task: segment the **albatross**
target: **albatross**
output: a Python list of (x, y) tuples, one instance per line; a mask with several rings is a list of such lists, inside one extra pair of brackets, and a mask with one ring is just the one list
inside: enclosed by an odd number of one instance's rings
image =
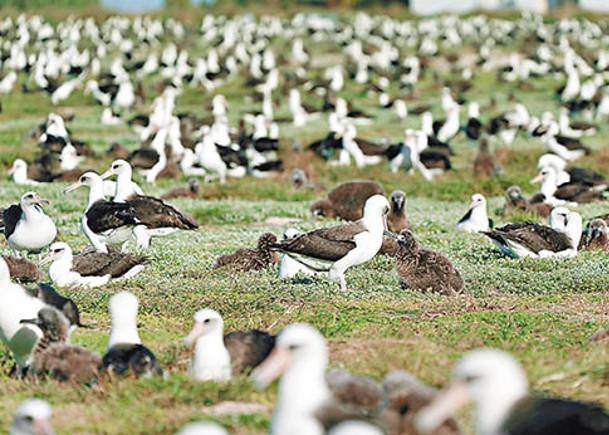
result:
[(339, 282), (342, 290), (346, 291), (345, 271), (351, 267), (362, 264), (374, 257), (381, 247), (386, 226), (386, 217), (390, 209), (390, 205), (387, 199), (381, 195), (372, 195), (365, 203), (362, 218), (355, 222), (315, 230), (278, 243), (273, 245), (273, 249), (282, 252), (310, 268), (319, 271), (328, 271), (330, 279), (335, 282)]
[(57, 242), (50, 246), (50, 252), (41, 264), (50, 264), (49, 275), (54, 283), (60, 286), (76, 285), (90, 288), (107, 284), (112, 279), (128, 279), (138, 274), (144, 267), (146, 257), (120, 252), (116, 250), (111, 250), (107, 253), (97, 252), (93, 249), (74, 255), (71, 248), (66, 243)]
[(275, 344), (275, 337), (266, 332), (257, 330), (237, 331), (224, 335), (224, 325), (222, 317), (217, 311), (206, 308), (196, 312), (194, 316), (194, 324), (192, 330), (184, 340), (184, 345), (189, 346), (195, 344), (194, 356), (189, 367), (189, 374), (193, 379), (202, 381), (209, 380), (229, 381), (232, 376), (256, 367), (269, 355)]
[(103, 357), (101, 369), (109, 373), (124, 376), (131, 373), (137, 376), (163, 375), (163, 371), (152, 351), (142, 344), (137, 329), (137, 315), (139, 303), (137, 298), (131, 293), (124, 291), (111, 296), (109, 303), (109, 310), (112, 321), (112, 327), (106, 353)]
[(85, 235), (98, 252), (108, 253), (107, 244), (125, 244), (131, 237), (134, 226), (139, 223), (133, 207), (128, 204), (108, 201), (104, 199), (102, 178), (94, 172), (85, 172), (78, 181), (65, 189), (64, 194), (74, 190), (81, 186), (85, 186), (89, 188), (88, 202), (81, 220), (81, 226)]
[(489, 229), (493, 227), (493, 221), (488, 216), (486, 208), (487, 204), (485, 197), (482, 195), (477, 193), (472, 196), (468, 211), (466, 213), (456, 225), (456, 229), (465, 232), (478, 232), (489, 231)]
[(473, 402), (475, 433), (483, 435), (496, 434), (523, 435), (543, 434), (562, 435), (587, 434), (609, 434), (609, 414), (599, 406), (580, 402), (531, 396), (529, 393), (526, 373), (514, 357), (505, 352), (493, 349), (479, 349), (468, 353), (458, 362), (453, 371), (451, 385), (436, 398), (433, 403), (418, 413), (415, 418), (417, 429), (422, 433), (429, 433), (460, 408), (469, 402)]
[(572, 256), (576, 255), (582, 232), (582, 219), (580, 215), (564, 207), (558, 207), (553, 209), (550, 215), (550, 227), (532, 222), (517, 222), (504, 225), (492, 231), (484, 231), (483, 233), (494, 241), (502, 252), (509, 256), (516, 258), (526, 257), (539, 258), (554, 256)]
[(10, 247), (16, 252), (24, 251), (31, 252), (39, 252), (52, 243), (57, 235), (57, 229), (54, 223), (48, 215), (42, 210), (41, 204), (48, 203), (48, 200), (39, 196), (36, 192), (27, 192), (21, 196), (19, 204), (13, 205), (3, 211), (4, 233)]
[(134, 189), (131, 179), (132, 171), (131, 165), (123, 160), (115, 160), (107, 171), (101, 176), (102, 179), (117, 175), (116, 190), (113, 202), (122, 203), (133, 208), (138, 224), (133, 231), (138, 247), (145, 248), (149, 246), (151, 237), (171, 234), (179, 230), (197, 230), (198, 225), (193, 218), (183, 213), (173, 206), (153, 197), (141, 195)]

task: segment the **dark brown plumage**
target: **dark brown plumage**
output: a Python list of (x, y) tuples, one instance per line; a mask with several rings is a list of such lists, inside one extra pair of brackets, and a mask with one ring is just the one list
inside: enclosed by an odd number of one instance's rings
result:
[(454, 295), (463, 292), (464, 282), (459, 272), (446, 257), (439, 253), (421, 248), (412, 231), (404, 229), (397, 237), (397, 245), (394, 251), (388, 254), (395, 258), (398, 275), (402, 287), (419, 290), (425, 292), (429, 290), (446, 295)]
[(68, 342), (69, 323), (63, 314), (54, 308), (48, 307), (39, 311), (37, 319), (24, 319), (21, 323), (31, 323), (39, 326), (43, 333), (42, 337), (34, 348), (32, 354), (32, 361), (27, 373), (27, 377), (35, 379), (44, 379), (51, 378), (63, 382), (94, 383), (99, 373), (98, 368), (101, 362), (99, 355), (80, 346), (72, 346)]
[(149, 229), (170, 228), (176, 228), (186, 230), (193, 230), (199, 227), (192, 217), (180, 211), (172, 205), (165, 203), (161, 200), (153, 197), (136, 195), (125, 203), (133, 208), (136, 217), (140, 223)]
[(93, 233), (99, 234), (109, 230), (115, 230), (119, 228), (133, 226), (138, 223), (134, 209), (130, 204), (113, 202), (107, 201), (102, 199), (97, 201), (89, 207), (85, 214), (87, 221), (87, 225)]
[(198, 197), (200, 188), (198, 180), (194, 179), (190, 179), (188, 183), (188, 187), (181, 187), (172, 189), (162, 195), (161, 194), (161, 199), (172, 199), (184, 197), (194, 199)]
[[(396, 435), (407, 434), (412, 435), (419, 434), (414, 425), (414, 417), (417, 412), (432, 402), (437, 395), (437, 390), (424, 384), (408, 373), (398, 371), (387, 374), (383, 380), (383, 392), (386, 402), (385, 408), (381, 416), (382, 420), (386, 422), (387, 426), (386, 431), (387, 435)], [(461, 433), (457, 423), (452, 417), (430, 433), (432, 435), (455, 435)]]
[(484, 133), (479, 140), (479, 148), (473, 163), (473, 172), (474, 178), (490, 178), (496, 174), (495, 158), (490, 149), (490, 138)]
[[(532, 222), (517, 222), (501, 226), (492, 231), (483, 233), (495, 241), (502, 247), (507, 247), (510, 241), (522, 246), (532, 253), (537, 254), (541, 251), (546, 250), (554, 252), (559, 252), (572, 248), (572, 241), (566, 233), (557, 231), (550, 227)], [(502, 251), (509, 255), (508, 251), (502, 249)]]
[(322, 425), (328, 430), (344, 421), (351, 420), (365, 420), (376, 426), (383, 427), (385, 426), (379, 417), (384, 401), (382, 388), (370, 378), (355, 376), (342, 369), (333, 369), (326, 374), (326, 381), (332, 393), (332, 397), (318, 409), (315, 415)]
[(261, 364), (271, 352), (275, 344), (275, 336), (263, 331), (257, 330), (248, 330), (246, 331), (234, 331), (229, 333), (224, 336), (224, 344), (230, 355), (233, 376), (235, 376), (252, 369)]
[(103, 371), (121, 376), (126, 376), (131, 373), (137, 377), (142, 376), (163, 376), (163, 371), (154, 354), (146, 347), (141, 344), (125, 343), (120, 343), (111, 347), (103, 357), (100, 367), (100, 371)]
[(338, 218), (350, 221), (354, 221), (362, 218), (364, 205), (367, 199), (372, 196), (377, 194), (384, 195), (383, 189), (378, 183), (370, 181), (350, 181), (337, 186), (328, 193), (327, 198), (316, 201), (311, 206), (311, 211), (314, 216), (320, 215), (331, 219)]
[(403, 230), (409, 228), (406, 215), (406, 195), (402, 190), (397, 190), (392, 192), (389, 198), (391, 209), (387, 218), (387, 227), (391, 232), (398, 233)]
[(215, 268), (228, 267), (240, 270), (244, 272), (261, 270), (279, 261), (278, 254), (272, 250), (273, 245), (277, 242), (277, 237), (271, 233), (264, 233), (259, 239), (256, 248), (246, 248), (240, 249), (233, 253), (220, 256), (216, 261)]
[(503, 209), (504, 216), (515, 211), (520, 211), (536, 215), (544, 218), (549, 216), (553, 208), (551, 205), (545, 203), (545, 195), (541, 193), (536, 194), (528, 200), (522, 196), (521, 189), (517, 186), (512, 186), (507, 189), (506, 194), (507, 201)]
[(124, 159), (126, 160), (129, 156), (129, 150), (124, 146), (117, 142), (115, 142), (110, 145), (105, 154), (110, 157), (114, 160), (119, 159)]
[(11, 278), (16, 281), (24, 283), (36, 282), (42, 278), (42, 272), (34, 263), (24, 258), (19, 258), (14, 256), (2, 255), (2, 257), (6, 262), (9, 268)]
[(72, 270), (78, 273), (82, 276), (101, 276), (110, 274), (112, 278), (117, 278), (122, 276), (136, 266), (147, 262), (147, 257), (127, 253), (123, 253), (117, 249), (109, 249), (107, 253), (98, 252), (93, 248), (88, 248), (81, 253), (73, 255), (72, 262)]
[(588, 250), (600, 250), (604, 252), (608, 252), (609, 248), (608, 227), (606, 222), (601, 219), (593, 219), (588, 224), (584, 232), (580, 241), (579, 249)]
[(274, 245), (272, 248), (285, 252), (307, 257), (311, 257), (328, 261), (336, 261), (342, 258), (350, 252), (356, 245), (353, 239), (355, 235), (368, 229), (359, 221), (315, 230), (308, 233), (301, 234), (287, 240), (284, 240)]

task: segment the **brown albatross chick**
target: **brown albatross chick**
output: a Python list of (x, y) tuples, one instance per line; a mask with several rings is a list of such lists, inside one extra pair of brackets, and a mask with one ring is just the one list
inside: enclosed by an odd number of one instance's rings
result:
[(7, 264), (9, 269), (11, 278), (15, 281), (23, 283), (36, 282), (42, 278), (42, 272), (34, 263), (24, 258), (19, 258), (14, 256), (2, 255), (2, 257)]
[(603, 219), (593, 219), (588, 224), (582, 236), (579, 247), (580, 250), (600, 250), (607, 253), (609, 250), (608, 225)]
[(194, 199), (198, 197), (200, 189), (199, 181), (195, 179), (190, 179), (188, 182), (188, 187), (183, 187), (175, 188), (161, 195), (161, 199), (169, 199), (182, 198), (182, 197)]
[(240, 249), (233, 253), (220, 256), (216, 261), (215, 268), (227, 267), (245, 272), (261, 270), (279, 261), (279, 255), (270, 248), (277, 242), (277, 237), (271, 233), (265, 233), (258, 239), (257, 248), (246, 248)]
[(405, 205), (406, 205), (406, 195), (402, 190), (397, 190), (392, 192), (389, 198), (391, 209), (387, 217), (387, 226), (389, 230), (394, 233), (398, 233), (403, 230), (409, 228), (409, 225), (407, 221)]
[(313, 216), (323, 216), (331, 219), (338, 218), (350, 221), (355, 221), (362, 218), (363, 214), (363, 209), (367, 199), (374, 195), (384, 195), (383, 189), (378, 183), (370, 181), (350, 181), (337, 186), (328, 193), (327, 198), (318, 200), (311, 205), (310, 209)]
[[(414, 416), (420, 410), (431, 403), (437, 395), (437, 390), (424, 384), (408, 373), (400, 371), (387, 373), (383, 380), (383, 393), (385, 398), (386, 404), (381, 416), (382, 420), (387, 422), (388, 428), (385, 432), (389, 435), (412, 434), (410, 435), (419, 434), (414, 425)], [(460, 433), (458, 425), (454, 419), (450, 418), (440, 426), (431, 432), (432, 435), (456, 435)]]
[(545, 204), (545, 196), (543, 193), (539, 193), (527, 200), (527, 199), (523, 197), (520, 187), (516, 186), (510, 186), (506, 192), (507, 201), (504, 206), (503, 211), (505, 215), (517, 210), (536, 215), (545, 218), (549, 216), (553, 208), (550, 204)]
[(490, 140), (488, 136), (485, 134), (480, 137), (479, 144), (479, 149), (473, 161), (473, 172), (474, 178), (490, 178), (496, 174), (495, 156), (491, 153), (489, 145)]
[(68, 344), (69, 323), (63, 314), (54, 308), (49, 307), (40, 310), (37, 319), (24, 319), (20, 323), (28, 323), (36, 325), (43, 331), (43, 336), (32, 351), (32, 361), (27, 373), (27, 377), (37, 379), (53, 378), (61, 382), (92, 383), (97, 379), (101, 359), (99, 355), (80, 346), (76, 346)]
[(420, 290), (424, 292), (429, 290), (446, 295), (454, 295), (463, 291), (464, 285), (463, 279), (458, 271), (452, 264), (449, 259), (437, 252), (421, 248), (412, 231), (404, 229), (400, 234), (395, 236), (398, 243), (390, 254), (396, 261), (396, 266), (402, 287)]

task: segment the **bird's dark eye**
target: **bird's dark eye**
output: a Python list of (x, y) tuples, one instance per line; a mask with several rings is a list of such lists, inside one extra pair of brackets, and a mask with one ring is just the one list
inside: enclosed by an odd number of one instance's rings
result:
[(24, 417), (24, 420), (27, 422), (33, 422), (33, 417), (28, 415)]
[(476, 382), (479, 378), (479, 376), (473, 375), (469, 375), (465, 377), (464, 378), (463, 380), (467, 383), (472, 383)]
[(204, 323), (208, 323), (212, 320), (210, 319), (206, 319), (205, 318)]
[(114, 165), (112, 168), (112, 169), (116, 169), (115, 170), (119, 168), (119, 166), (118, 165)]
[(294, 351), (298, 349), (299, 347), (299, 345), (293, 344), (288, 347), (289, 352), (290, 351)]

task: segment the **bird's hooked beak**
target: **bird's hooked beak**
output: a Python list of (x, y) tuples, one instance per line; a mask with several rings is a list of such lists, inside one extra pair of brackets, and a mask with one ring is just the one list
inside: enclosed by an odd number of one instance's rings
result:
[(398, 238), (398, 234), (392, 232), (386, 229), (385, 229), (383, 233), (383, 235), (391, 238), (395, 240), (399, 239)]
[(101, 175), (102, 180), (104, 180), (113, 176), (117, 174), (116, 173), (112, 168), (109, 168), (108, 170)]
[(542, 173), (540, 172), (537, 176), (530, 181), (531, 184), (535, 184), (540, 183), (543, 181), (544, 177)]
[(288, 351), (279, 347), (275, 347), (269, 356), (252, 372), (251, 377), (256, 388), (260, 390), (264, 389), (275, 380), (282, 376), (288, 369), (292, 362), (292, 356)]
[(415, 427), (420, 433), (425, 434), (430, 433), (452, 416), (461, 408), (471, 401), (468, 387), (466, 383), (461, 381), (457, 381), (452, 383), (446, 390), (442, 392), (427, 406), (415, 415), (414, 420)]
[(38, 326), (40, 325), (40, 323), (39, 319), (35, 318), (33, 319), (24, 319), (20, 320), (19, 324), (30, 324)]
[(7, 174), (8, 172), (8, 175), (13, 175), (15, 172), (16, 171), (15, 166), (13, 166), (8, 170)]
[(64, 195), (82, 186), (82, 182), (78, 181), (64, 189), (63, 192)]
[(195, 321), (192, 329), (190, 333), (184, 338), (183, 342), (185, 346), (189, 347), (193, 345), (196, 341), (198, 337), (202, 335), (204, 330), (204, 326), (202, 322), (198, 321)]
[(34, 203), (38, 204), (40, 205), (44, 203), (45, 204), (49, 204), (49, 200), (45, 198), (38, 195), (35, 195), (34, 199)]
[(39, 266), (45, 266), (49, 264), (54, 260), (55, 256), (53, 252), (51, 251), (40, 261)]

